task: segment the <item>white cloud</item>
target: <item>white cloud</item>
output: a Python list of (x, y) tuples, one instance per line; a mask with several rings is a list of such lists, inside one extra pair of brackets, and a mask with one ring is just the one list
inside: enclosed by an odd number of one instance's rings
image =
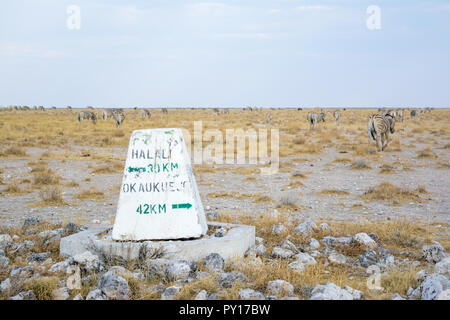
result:
[(232, 8), (232, 7), (224, 3), (220, 2), (200, 2), (196, 3), (187, 5), (187, 7), (190, 13), (194, 14), (203, 15), (215, 15), (220, 14)]
[(301, 11), (316, 11), (331, 10), (331, 8), (330, 6), (320, 5), (308, 5), (304, 6), (299, 6), (295, 8), (296, 10)]

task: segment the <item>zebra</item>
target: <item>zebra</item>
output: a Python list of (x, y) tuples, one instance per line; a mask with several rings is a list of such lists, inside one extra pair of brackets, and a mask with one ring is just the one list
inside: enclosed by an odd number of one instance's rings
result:
[(123, 122), (125, 118), (125, 113), (121, 112), (117, 110), (116, 109), (113, 113), (113, 119), (115, 120), (117, 128), (121, 127), (120, 126)]
[(399, 109), (395, 111), (393, 115), (396, 121), (404, 122), (403, 121), (403, 109)]
[(161, 110), (163, 114), (168, 114), (168, 109), (166, 108), (162, 108)]
[(307, 116), (307, 120), (310, 124), (310, 129), (312, 129), (316, 123), (318, 123), (322, 121), (325, 121), (325, 115), (323, 112), (319, 114), (319, 113), (308, 112)]
[(96, 114), (92, 112), (88, 111), (80, 111), (78, 114), (78, 120), (81, 125), (81, 122), (86, 119), (87, 120), (92, 120), (93, 123), (96, 124), (97, 118)]
[(418, 115), (418, 114), (417, 110), (412, 110), (410, 113), (411, 118), (419, 116)]
[(102, 112), (102, 119), (105, 120), (109, 119), (113, 117), (113, 109), (103, 109)]
[(336, 125), (339, 125), (339, 121), (340, 115), (341, 114), (339, 110), (335, 110), (333, 114), (335, 119), (336, 119)]
[(385, 116), (378, 114), (373, 114), (368, 117), (368, 145), (370, 145), (371, 137), (377, 143), (377, 147), (378, 151), (383, 151), (387, 145), (390, 141), (389, 137), (389, 133), (393, 134), (395, 131), (395, 118), (389, 114)]
[(272, 117), (270, 111), (267, 115), (267, 124), (269, 124), (270, 126), (272, 119)]
[(150, 111), (147, 109), (142, 109), (141, 114), (142, 118), (149, 118), (150, 120), (151, 115)]

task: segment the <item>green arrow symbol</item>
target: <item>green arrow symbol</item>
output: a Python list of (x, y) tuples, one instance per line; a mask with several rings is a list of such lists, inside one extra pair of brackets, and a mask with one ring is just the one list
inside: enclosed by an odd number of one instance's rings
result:
[(185, 203), (181, 204), (172, 204), (172, 209), (189, 209), (193, 206), (189, 203)]

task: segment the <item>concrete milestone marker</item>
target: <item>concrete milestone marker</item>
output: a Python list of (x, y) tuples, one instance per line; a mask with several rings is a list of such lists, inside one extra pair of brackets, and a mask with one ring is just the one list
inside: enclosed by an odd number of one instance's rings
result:
[(112, 233), (112, 239), (122, 241), (159, 240), (197, 238), (206, 234), (207, 226), (204, 212), (181, 129), (173, 128), (171, 129), (151, 129), (134, 131), (131, 136), (117, 210), (116, 217)]

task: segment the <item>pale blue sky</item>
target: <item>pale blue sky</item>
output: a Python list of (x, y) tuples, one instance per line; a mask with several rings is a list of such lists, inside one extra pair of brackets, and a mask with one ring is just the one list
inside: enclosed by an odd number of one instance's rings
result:
[[(235, 0), (225, 1), (161, 0), (132, 1), (118, 0), (2, 0), (0, 15), (0, 105), (86, 106), (159, 107), (239, 107), (247, 105), (274, 107), (295, 106), (450, 106), (450, 1), (387, 0), (383, 1), (345, 0)], [(66, 25), (67, 7), (73, 3), (81, 8), (81, 30), (69, 30)], [(369, 30), (366, 26), (368, 5), (378, 5), (381, 9), (381, 30)]]

